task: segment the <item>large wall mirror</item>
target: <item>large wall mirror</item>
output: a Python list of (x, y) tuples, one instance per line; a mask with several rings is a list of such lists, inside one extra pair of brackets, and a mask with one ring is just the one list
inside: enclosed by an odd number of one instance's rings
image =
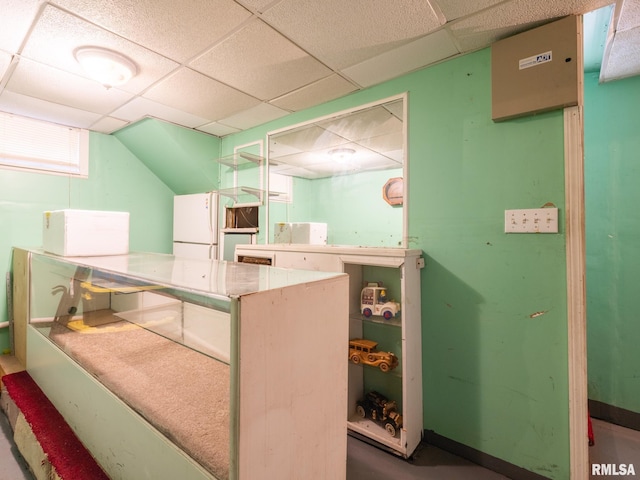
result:
[(269, 198), (269, 243), (278, 243), (278, 225), (282, 223), (318, 223), (327, 225), (327, 244), (339, 245), (389, 247), (406, 247), (406, 188), (403, 188), (406, 168), (406, 94), (386, 100), (269, 133), (268, 140), (269, 188), (272, 193)]

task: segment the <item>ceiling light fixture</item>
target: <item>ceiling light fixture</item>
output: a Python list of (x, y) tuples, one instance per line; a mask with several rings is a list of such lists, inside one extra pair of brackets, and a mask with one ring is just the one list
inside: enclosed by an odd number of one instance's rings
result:
[(130, 59), (116, 52), (106, 49), (98, 47), (82, 47), (75, 50), (74, 55), (76, 59), (90, 77), (99, 82), (108, 88), (125, 84), (137, 73), (137, 67)]
[(345, 162), (353, 156), (357, 152), (351, 148), (335, 148), (328, 151), (330, 157), (335, 159), (337, 162), (341, 163)]

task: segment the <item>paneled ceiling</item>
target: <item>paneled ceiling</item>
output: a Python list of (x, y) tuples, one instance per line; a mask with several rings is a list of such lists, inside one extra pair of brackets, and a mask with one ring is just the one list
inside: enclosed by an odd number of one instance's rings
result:
[[(440, 61), (489, 46), (493, 42), (569, 14), (582, 14), (610, 4), (609, 0), (329, 0), (57, 0), (0, 0), (0, 110), (106, 133), (110, 133), (148, 116), (219, 136), (233, 133), (348, 94)], [(637, 74), (640, 69), (639, 0), (618, 0), (605, 52), (602, 77), (608, 80)], [(101, 46), (127, 56), (136, 64), (138, 74), (123, 86), (107, 88), (88, 77), (74, 59), (74, 50), (84, 46)]]

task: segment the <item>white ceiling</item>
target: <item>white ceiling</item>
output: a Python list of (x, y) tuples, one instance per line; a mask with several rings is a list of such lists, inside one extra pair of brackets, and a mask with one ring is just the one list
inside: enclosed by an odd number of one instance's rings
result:
[[(610, 4), (612, 0), (291, 0), (57, 0), (0, 0), (0, 110), (106, 133), (110, 133), (142, 118), (152, 117), (220, 136), (239, 131), (341, 96), (440, 61), (489, 46), (492, 42), (569, 14), (582, 14)], [(618, 0), (615, 16), (617, 33), (606, 46), (603, 78), (609, 79), (637, 74), (640, 70), (640, 0)], [(138, 66), (138, 74), (126, 85), (108, 89), (87, 77), (73, 58), (73, 51), (80, 46), (102, 46), (128, 56)]]

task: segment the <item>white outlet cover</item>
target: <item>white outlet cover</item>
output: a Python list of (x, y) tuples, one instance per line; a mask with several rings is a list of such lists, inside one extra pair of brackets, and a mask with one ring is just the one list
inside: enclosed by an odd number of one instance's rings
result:
[(558, 208), (539, 208), (537, 209), (527, 209), (505, 210), (505, 233), (558, 233)]

